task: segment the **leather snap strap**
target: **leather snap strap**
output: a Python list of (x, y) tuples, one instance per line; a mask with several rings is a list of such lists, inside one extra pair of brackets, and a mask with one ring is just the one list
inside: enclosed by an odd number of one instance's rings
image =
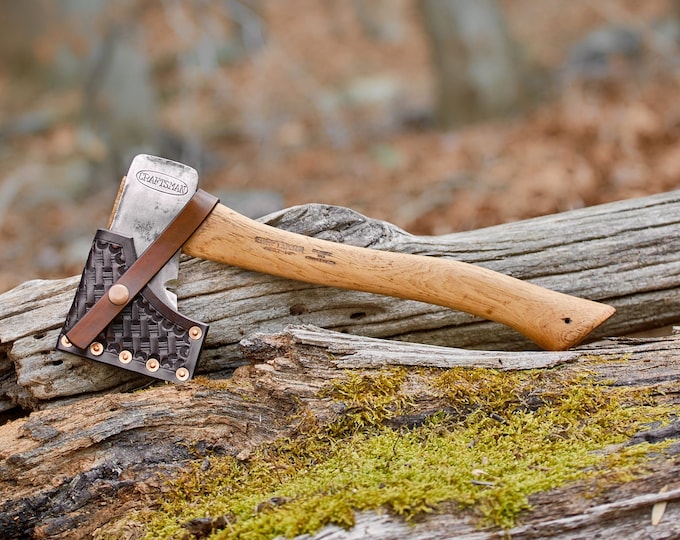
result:
[(67, 339), (78, 348), (85, 349), (147, 284), (153, 277), (172, 257), (198, 228), (219, 202), (219, 198), (199, 189), (181, 211), (158, 237), (137, 259), (130, 267), (66, 334)]

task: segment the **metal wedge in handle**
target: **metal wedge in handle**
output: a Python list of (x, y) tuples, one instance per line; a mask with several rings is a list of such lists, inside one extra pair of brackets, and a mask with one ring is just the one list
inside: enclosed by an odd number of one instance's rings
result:
[(554, 291), (471, 264), (445, 259), (369, 249), (321, 240), (281, 230), (249, 219), (219, 204), (181, 249), (189, 255), (247, 269), (312, 283), (385, 295), (435, 304), (469, 313), (510, 326), (547, 350), (565, 350), (579, 343), (591, 332), (614, 314), (615, 309), (607, 305)]

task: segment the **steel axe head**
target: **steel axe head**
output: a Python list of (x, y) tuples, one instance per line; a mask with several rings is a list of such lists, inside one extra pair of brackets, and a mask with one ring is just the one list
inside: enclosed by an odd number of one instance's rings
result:
[[(137, 254), (142, 254), (158, 237), (161, 233), (187, 204), (198, 189), (199, 176), (196, 170), (186, 165), (159, 157), (143, 154), (134, 158), (127, 174), (123, 181), (110, 218), (109, 230), (115, 233), (131, 237)], [(151, 290), (168, 305), (177, 308), (177, 298), (174, 292), (179, 268), (179, 252), (177, 252), (150, 281), (148, 285)]]
[(217, 204), (217, 199), (199, 190), (197, 170), (182, 164), (150, 155), (138, 155), (133, 160), (127, 175), (121, 185), (108, 228), (97, 231), (80, 283), (57, 345), (58, 349), (165, 380), (181, 382), (192, 378), (208, 327), (204, 324), (187, 318), (177, 312), (177, 298), (174, 292), (179, 268), (179, 248)]

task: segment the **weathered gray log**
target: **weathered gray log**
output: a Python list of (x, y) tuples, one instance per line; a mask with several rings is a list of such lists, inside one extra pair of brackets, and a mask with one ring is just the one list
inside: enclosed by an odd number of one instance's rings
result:
[[(671, 324), (680, 320), (680, 190), (654, 196), (609, 204), (479, 230), (434, 237), (414, 237), (390, 224), (366, 218), (348, 209), (318, 205), (295, 207), (270, 216), (264, 220), (273, 226), (330, 240), (379, 249), (449, 258), (474, 263), (567, 293), (609, 303), (617, 308), (617, 314), (598, 330), (592, 337), (615, 336)], [(290, 324), (309, 324), (350, 333), (437, 345), (500, 350), (532, 350), (535, 346), (511, 329), (452, 310), (425, 304), (295, 282), (185, 257), (182, 263), (178, 291), (182, 313), (212, 324), (199, 368), (202, 373), (228, 372), (243, 363), (237, 344), (244, 336), (258, 331), (275, 332)], [(145, 384), (140, 377), (52, 350), (73, 295), (77, 277), (54, 281), (32, 281), (0, 296), (0, 412), (18, 406), (35, 410), (48, 401)]]
[[(518, 540), (553, 538), (560, 540), (580, 540), (603, 537), (611, 538), (658, 539), (677, 538), (680, 534), (680, 488), (663, 493), (649, 493), (624, 500), (592, 506), (577, 514), (534, 522), (506, 531), (476, 531), (464, 520), (448, 515), (437, 516), (411, 527), (387, 514), (368, 512), (358, 515), (354, 528), (349, 532), (337, 526), (328, 526), (312, 537), (307, 535), (300, 536), (295, 540), (359, 540), (365, 538), (385, 540), (448, 540), (452, 538), (459, 540), (503, 540), (507, 538)], [(659, 525), (652, 525), (650, 517), (654, 505), (666, 502), (667, 506), (662, 521)], [(549, 504), (565, 494), (551, 492), (542, 503)], [(680, 466), (673, 471), (677, 475), (680, 471)]]
[[(331, 399), (318, 397), (320, 389), (352, 368), (370, 372), (383, 361), (376, 362), (376, 345), (384, 341), (336, 333), (302, 325), (277, 334), (257, 334), (244, 339), (241, 345), (246, 364), (236, 371), (228, 386), (204, 378), (184, 385), (153, 386), (143, 391), (93, 396), (71, 403), (58, 403), (0, 427), (0, 530), (5, 538), (84, 538), (108, 523), (127, 520), (127, 513), (153, 505), (160, 489), (159, 473), (170, 478), (188, 461), (205, 452), (245, 455), (261, 443), (294, 433), (297, 428), (296, 414), (304, 411), (322, 422), (339, 414)], [(668, 515), (654, 530), (657, 537), (669, 538), (678, 533), (680, 491), (676, 487), (680, 465), (672, 456), (654, 462), (647, 476), (586, 500), (579, 485), (535, 496), (535, 509), (522, 519), (525, 525), (512, 533), (519, 538), (540, 537), (559, 532), (562, 538), (577, 538), (579, 530), (631, 530), (631, 516), (648, 515), (654, 502), (669, 500)], [(563, 352), (498, 352), (504, 365), (531, 366), (565, 363), (560, 370), (589, 370), (603, 378), (628, 387), (653, 387), (667, 404), (680, 405), (677, 375), (680, 365), (680, 335), (644, 340), (627, 340)], [(480, 530), (457, 515), (438, 515), (408, 528), (410, 538), (447, 538), (455, 531), (462, 538), (500, 538), (498, 530)], [(447, 348), (425, 347), (419, 356), (417, 344), (394, 342), (394, 356), (385, 358), (389, 365), (459, 367), (464, 352)], [(399, 538), (407, 528), (397, 517), (362, 514), (352, 534), (332, 528), (320, 532), (318, 538), (359, 538), (367, 530), (375, 532), (375, 538)], [(408, 370), (408, 382), (403, 385), (414, 403), (408, 414), (430, 414), (441, 398), (420, 380), (421, 369)], [(657, 497), (659, 486), (669, 484), (671, 490)]]
[[(386, 340), (339, 333), (311, 326), (290, 326), (281, 334), (256, 334), (241, 341), (240, 347), (251, 362), (278, 361), (288, 353), (309, 369), (321, 369), (324, 365), (333, 366), (327, 377), (335, 376), (336, 370), (353, 369), (378, 369), (385, 366), (452, 368), (456, 367), (489, 368), (500, 370), (520, 370), (550, 368), (566, 364), (578, 364), (575, 369), (581, 369), (581, 363), (594, 356), (608, 361), (597, 366), (597, 372), (605, 379), (618, 380), (618, 384), (636, 386), (645, 383), (651, 385), (675, 384), (678, 380), (680, 351), (680, 334), (654, 339), (615, 338), (597, 343), (584, 345), (568, 351), (477, 351)], [(634, 354), (644, 356), (645, 362), (629, 362), (626, 354)], [(678, 389), (669, 388), (668, 394), (678, 393)]]

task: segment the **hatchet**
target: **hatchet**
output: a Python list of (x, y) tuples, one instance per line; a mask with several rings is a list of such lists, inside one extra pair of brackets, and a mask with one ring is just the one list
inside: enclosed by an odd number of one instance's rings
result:
[(198, 171), (182, 164), (148, 154), (135, 157), (118, 193), (108, 228), (98, 229), (73, 302), (56, 345), (58, 349), (165, 380), (179, 382), (191, 379), (209, 326), (181, 315), (177, 310), (177, 299), (172, 290), (179, 271), (179, 252), (247, 269), (312, 283), (421, 301), (459, 310), (508, 325), (548, 350), (564, 350), (578, 343), (615, 312), (613, 307), (551, 290), (471, 264), (446, 259), (370, 249), (326, 241), (288, 232), (251, 220), (218, 203), (218, 199), (198, 188)]

